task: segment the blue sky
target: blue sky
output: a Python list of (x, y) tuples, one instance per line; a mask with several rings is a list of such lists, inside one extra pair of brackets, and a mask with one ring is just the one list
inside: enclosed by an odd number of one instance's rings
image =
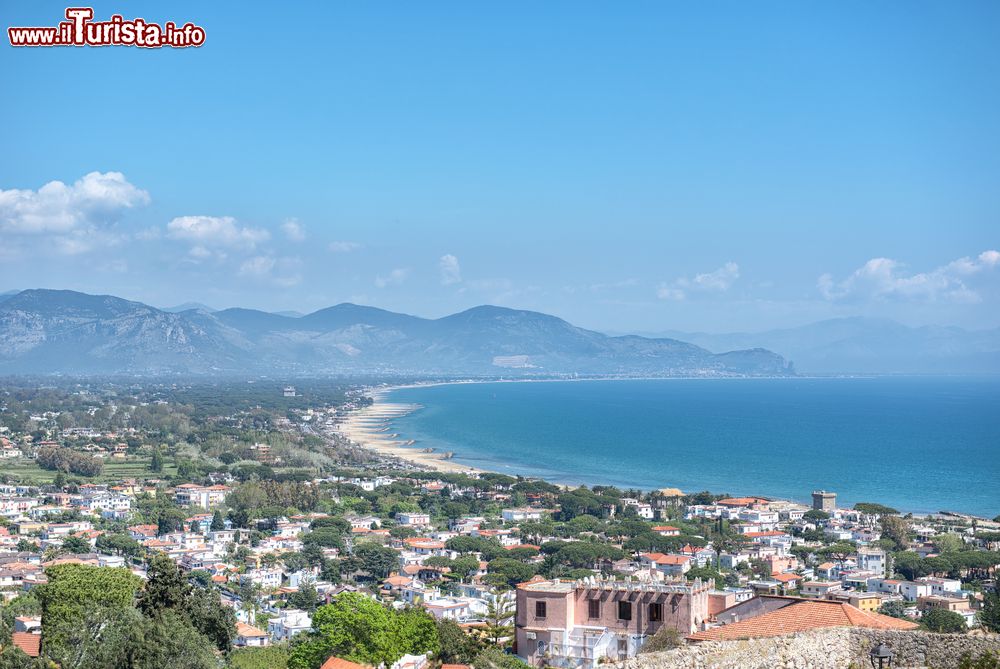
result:
[[(114, 14), (205, 26), (208, 41), (199, 49), (74, 48), (20, 49), (0, 45), (0, 152), (0, 290), (45, 286), (111, 293), (163, 306), (186, 302), (306, 311), (347, 300), (434, 317), (486, 302), (544, 311), (605, 331), (758, 330), (845, 315), (889, 316), (911, 324), (956, 324), (973, 328), (1000, 327), (1000, 5), (994, 2), (645, 3), (531, 2), (479, 3), (94, 3), (96, 19)], [(36, 1), (3, 3), (3, 25), (56, 25), (67, 5)]]

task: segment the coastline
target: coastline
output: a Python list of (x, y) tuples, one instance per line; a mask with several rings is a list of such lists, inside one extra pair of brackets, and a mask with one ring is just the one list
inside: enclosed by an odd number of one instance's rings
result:
[[(509, 475), (518, 474), (490, 467), (474, 466), (452, 459), (452, 454), (435, 451), (426, 452), (403, 435), (392, 432), (393, 421), (422, 408), (420, 404), (387, 401), (392, 394), (399, 390), (450, 385), (563, 382), (600, 380), (607, 381), (642, 380), (635, 378), (606, 377), (598, 379), (475, 379), (417, 382), (371, 388), (368, 394), (374, 402), (371, 406), (352, 411), (338, 429), (341, 434), (360, 447), (368, 449), (382, 456), (403, 461), (420, 469), (450, 473), (477, 472), (503, 473)], [(907, 509), (900, 507), (898, 512), (920, 518), (950, 517), (974, 518), (992, 525), (995, 521), (990, 517), (962, 511), (941, 510), (937, 511)], [(733, 494), (753, 494), (774, 500), (809, 506), (809, 500), (771, 494), (756, 489), (739, 491), (733, 489)], [(567, 489), (585, 484), (547, 476), (544, 480)], [(670, 377), (670, 379), (692, 379), (701, 380), (705, 377)], [(520, 472), (522, 476), (532, 477), (531, 472)], [(461, 453), (456, 453), (454, 457), (461, 458)], [(649, 380), (666, 380), (660, 378)]]
[(412, 441), (399, 438), (398, 434), (391, 432), (391, 422), (420, 408), (418, 404), (394, 403), (385, 401), (385, 397), (394, 390), (412, 386), (395, 386), (377, 390), (371, 394), (373, 402), (371, 406), (353, 410), (337, 428), (337, 432), (358, 446), (371, 451), (381, 456), (404, 461), (419, 468), (448, 473), (479, 472), (486, 471), (451, 460), (447, 454), (435, 451), (428, 452), (414, 446)]

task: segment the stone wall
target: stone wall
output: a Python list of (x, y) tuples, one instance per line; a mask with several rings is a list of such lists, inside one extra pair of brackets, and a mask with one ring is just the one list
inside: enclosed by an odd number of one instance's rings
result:
[(880, 640), (894, 652), (893, 668), (954, 669), (963, 653), (970, 652), (975, 656), (987, 650), (1000, 651), (1000, 635), (985, 636), (936, 634), (917, 631), (884, 631), (859, 628), (832, 628), (773, 638), (691, 644), (667, 652), (644, 654), (614, 666), (618, 669), (841, 669), (869, 667), (868, 653)]
[(893, 667), (930, 667), (934, 669), (951, 669), (955, 667), (963, 653), (969, 652), (975, 657), (987, 651), (1000, 652), (1000, 635), (939, 634), (917, 631), (882, 630), (860, 629), (856, 628), (851, 630), (851, 652), (854, 657), (867, 660), (867, 654), (873, 646), (881, 641), (889, 647), (898, 659), (894, 659)]

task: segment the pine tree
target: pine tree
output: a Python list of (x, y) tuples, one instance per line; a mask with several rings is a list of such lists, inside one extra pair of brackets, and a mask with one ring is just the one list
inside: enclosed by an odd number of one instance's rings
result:
[(149, 467), (151, 472), (161, 472), (163, 468), (163, 457), (159, 447), (154, 447)]

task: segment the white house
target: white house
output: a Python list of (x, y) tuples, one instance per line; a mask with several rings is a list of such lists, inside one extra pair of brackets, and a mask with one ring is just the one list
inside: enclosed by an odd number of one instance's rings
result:
[(541, 519), (545, 511), (541, 509), (531, 508), (526, 507), (524, 508), (514, 508), (502, 509), (501, 514), (502, 518), (505, 523), (512, 522), (537, 521)]
[(396, 521), (401, 525), (415, 527), (421, 527), (430, 525), (430, 515), (426, 513), (408, 512), (400, 512), (396, 514)]
[(886, 576), (887, 561), (885, 551), (877, 548), (859, 548), (856, 557), (857, 569), (872, 572), (877, 576), (882, 577)]
[(269, 639), (267, 633), (257, 628), (242, 622), (236, 622), (237, 634), (233, 644), (237, 647), (260, 647), (269, 645)]
[(932, 588), (931, 584), (911, 581), (902, 581), (899, 585), (899, 593), (908, 601), (916, 601), (921, 597), (926, 597), (932, 595)]
[(312, 625), (311, 617), (307, 612), (297, 609), (285, 609), (280, 612), (278, 616), (270, 619), (268, 623), (268, 632), (271, 638), (274, 642), (278, 642), (290, 639), (297, 634), (311, 629)]

